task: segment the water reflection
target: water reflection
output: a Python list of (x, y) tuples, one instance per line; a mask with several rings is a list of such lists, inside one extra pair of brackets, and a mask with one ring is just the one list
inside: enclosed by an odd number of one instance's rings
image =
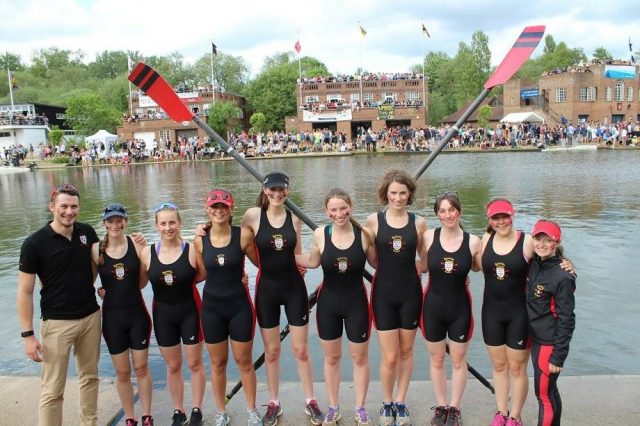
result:
[[(577, 293), (577, 327), (564, 374), (639, 374), (637, 342), (640, 338), (637, 325), (640, 315), (634, 298), (640, 225), (640, 173), (637, 166), (640, 156), (637, 151), (603, 151), (598, 152), (554, 153), (453, 154), (440, 156), (420, 180), (413, 210), (426, 217), (428, 226), (438, 226), (432, 208), (435, 194), (449, 190), (458, 191), (463, 205), (463, 224), (468, 231), (481, 235), (486, 225), (483, 208), (492, 197), (506, 197), (513, 201), (516, 208), (515, 226), (528, 231), (540, 217), (553, 218), (563, 226), (566, 252), (578, 268)], [(99, 235), (104, 234), (99, 214), (108, 202), (119, 201), (126, 205), (130, 216), (130, 229), (144, 232), (150, 242), (156, 240), (153, 207), (163, 201), (173, 201), (180, 207), (185, 237), (191, 237), (196, 224), (205, 221), (204, 199), (211, 187), (224, 187), (232, 192), (236, 201), (235, 224), (246, 209), (254, 204), (261, 186), (235, 160), (186, 164), (163, 163), (141, 166), (48, 170), (16, 175), (0, 175), (0, 201), (3, 207), (3, 225), (0, 229), (0, 321), (10, 325), (0, 330), (0, 336), (5, 344), (0, 349), (0, 374), (37, 374), (38, 368), (23, 356), (15, 309), (15, 288), (19, 248), (25, 236), (42, 226), (49, 218), (47, 203), (50, 189), (60, 182), (73, 182), (81, 192), (81, 221), (95, 225)], [(376, 199), (376, 188), (381, 175), (391, 166), (414, 172), (425, 157), (418, 155), (359, 155), (347, 157), (283, 159), (270, 159), (252, 162), (263, 173), (277, 169), (286, 171), (291, 177), (291, 199), (319, 224), (327, 222), (322, 206), (324, 195), (333, 186), (341, 186), (353, 196), (355, 218), (363, 222), (368, 214), (380, 208)], [(469, 354), (469, 362), (486, 375), (490, 375), (490, 366), (478, 323)], [(422, 339), (419, 335), (416, 344), (416, 378), (427, 378), (427, 356)], [(479, 323), (482, 289), (481, 274), (471, 276), (475, 318)], [(313, 323), (310, 342), (317, 347), (312, 351), (316, 377), (321, 378), (321, 356)], [(150, 363), (156, 377), (164, 376), (164, 366), (156, 348), (152, 349)], [(319, 271), (310, 271), (307, 277), (308, 290), (312, 291), (321, 279)], [(372, 346), (372, 369), (374, 378), (380, 361), (376, 342)], [(100, 368), (106, 374), (112, 374), (111, 363), (105, 349)], [(310, 229), (303, 230), (303, 246), (311, 244)], [(283, 352), (283, 362), (294, 361), (288, 349)], [(350, 362), (344, 362), (343, 375), (350, 377)], [(261, 353), (261, 343), (258, 337), (254, 353)], [(149, 288), (143, 292), (148, 303), (152, 296)], [(253, 283), (256, 271), (249, 267), (248, 271)], [(284, 380), (297, 380), (295, 373)]]

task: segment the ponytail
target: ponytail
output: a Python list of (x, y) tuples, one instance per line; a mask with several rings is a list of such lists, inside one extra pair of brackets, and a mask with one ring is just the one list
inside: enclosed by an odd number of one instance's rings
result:
[(104, 264), (104, 255), (108, 246), (108, 232), (101, 241), (100, 239), (98, 250), (99, 250), (98, 266), (99, 265), (100, 266)]

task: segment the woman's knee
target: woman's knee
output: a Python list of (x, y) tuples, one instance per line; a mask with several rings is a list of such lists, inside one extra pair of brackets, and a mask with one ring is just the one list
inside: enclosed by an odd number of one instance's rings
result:
[(281, 347), (279, 346), (275, 346), (271, 347), (266, 347), (265, 350), (265, 361), (268, 362), (276, 362), (280, 357), (281, 351)]
[(228, 357), (214, 357), (216, 358), (211, 358), (211, 368), (212, 372), (217, 373), (222, 373), (226, 371), (226, 367), (228, 362)]
[(335, 353), (333, 354), (325, 354), (324, 356), (324, 360), (325, 364), (331, 366), (335, 366), (339, 364), (341, 359), (341, 354), (339, 353)]
[(444, 356), (438, 355), (431, 355), (430, 358), (430, 364), (432, 368), (440, 369), (444, 368), (445, 358)]
[(119, 368), (115, 371), (116, 375), (116, 379), (121, 382), (125, 382), (130, 381), (131, 377), (131, 369), (129, 368)]
[(308, 346), (305, 344), (295, 344), (293, 345), (292, 346), (292, 350), (294, 354), (294, 355), (298, 361), (304, 361), (302, 362), (308, 361)]
[(352, 354), (351, 357), (353, 365), (357, 367), (362, 367), (368, 364), (369, 359), (368, 358), (368, 354)]

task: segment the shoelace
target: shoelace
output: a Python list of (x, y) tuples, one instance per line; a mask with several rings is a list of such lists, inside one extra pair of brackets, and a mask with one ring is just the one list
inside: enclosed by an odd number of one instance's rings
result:
[(277, 410), (277, 406), (273, 403), (270, 403), (265, 406), (267, 406), (267, 410), (265, 416), (265, 417), (270, 419), (271, 418), (275, 417), (275, 414)]
[(328, 422), (333, 422), (336, 415), (337, 411), (334, 407), (329, 407), (326, 415), (325, 420)]
[(447, 414), (447, 412), (446, 407), (440, 406), (434, 406), (430, 409), (434, 411), (434, 416), (443, 417)]
[(252, 423), (259, 423), (261, 420), (259, 414), (256, 410), (251, 410), (253, 411), (249, 411), (248, 417), (248, 421)]
[(368, 414), (365, 408), (363, 407), (359, 407), (356, 411), (357, 415), (360, 420), (361, 423), (368, 423)]
[(226, 426), (225, 418), (225, 414), (223, 413), (217, 413), (215, 417), (216, 426)]
[(393, 417), (393, 404), (384, 404), (382, 410), (384, 416), (387, 417)]
[(313, 417), (321, 417), (321, 412), (318, 405), (316, 400), (311, 400), (308, 405)]
[(407, 417), (409, 414), (407, 409), (406, 408), (405, 404), (396, 404), (397, 416), (400, 417)]

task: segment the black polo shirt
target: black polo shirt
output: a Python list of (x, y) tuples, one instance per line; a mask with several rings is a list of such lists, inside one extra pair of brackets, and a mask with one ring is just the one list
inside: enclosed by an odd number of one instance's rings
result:
[(49, 223), (28, 237), (24, 242), (21, 249), (19, 268), (21, 272), (36, 274), (42, 283), (40, 306), (43, 320), (54, 319), (81, 319), (93, 313), (99, 309), (96, 299), (91, 258), (91, 245), (99, 240), (96, 233), (90, 225), (79, 223), (74, 224), (71, 240), (55, 232), (51, 227)]

